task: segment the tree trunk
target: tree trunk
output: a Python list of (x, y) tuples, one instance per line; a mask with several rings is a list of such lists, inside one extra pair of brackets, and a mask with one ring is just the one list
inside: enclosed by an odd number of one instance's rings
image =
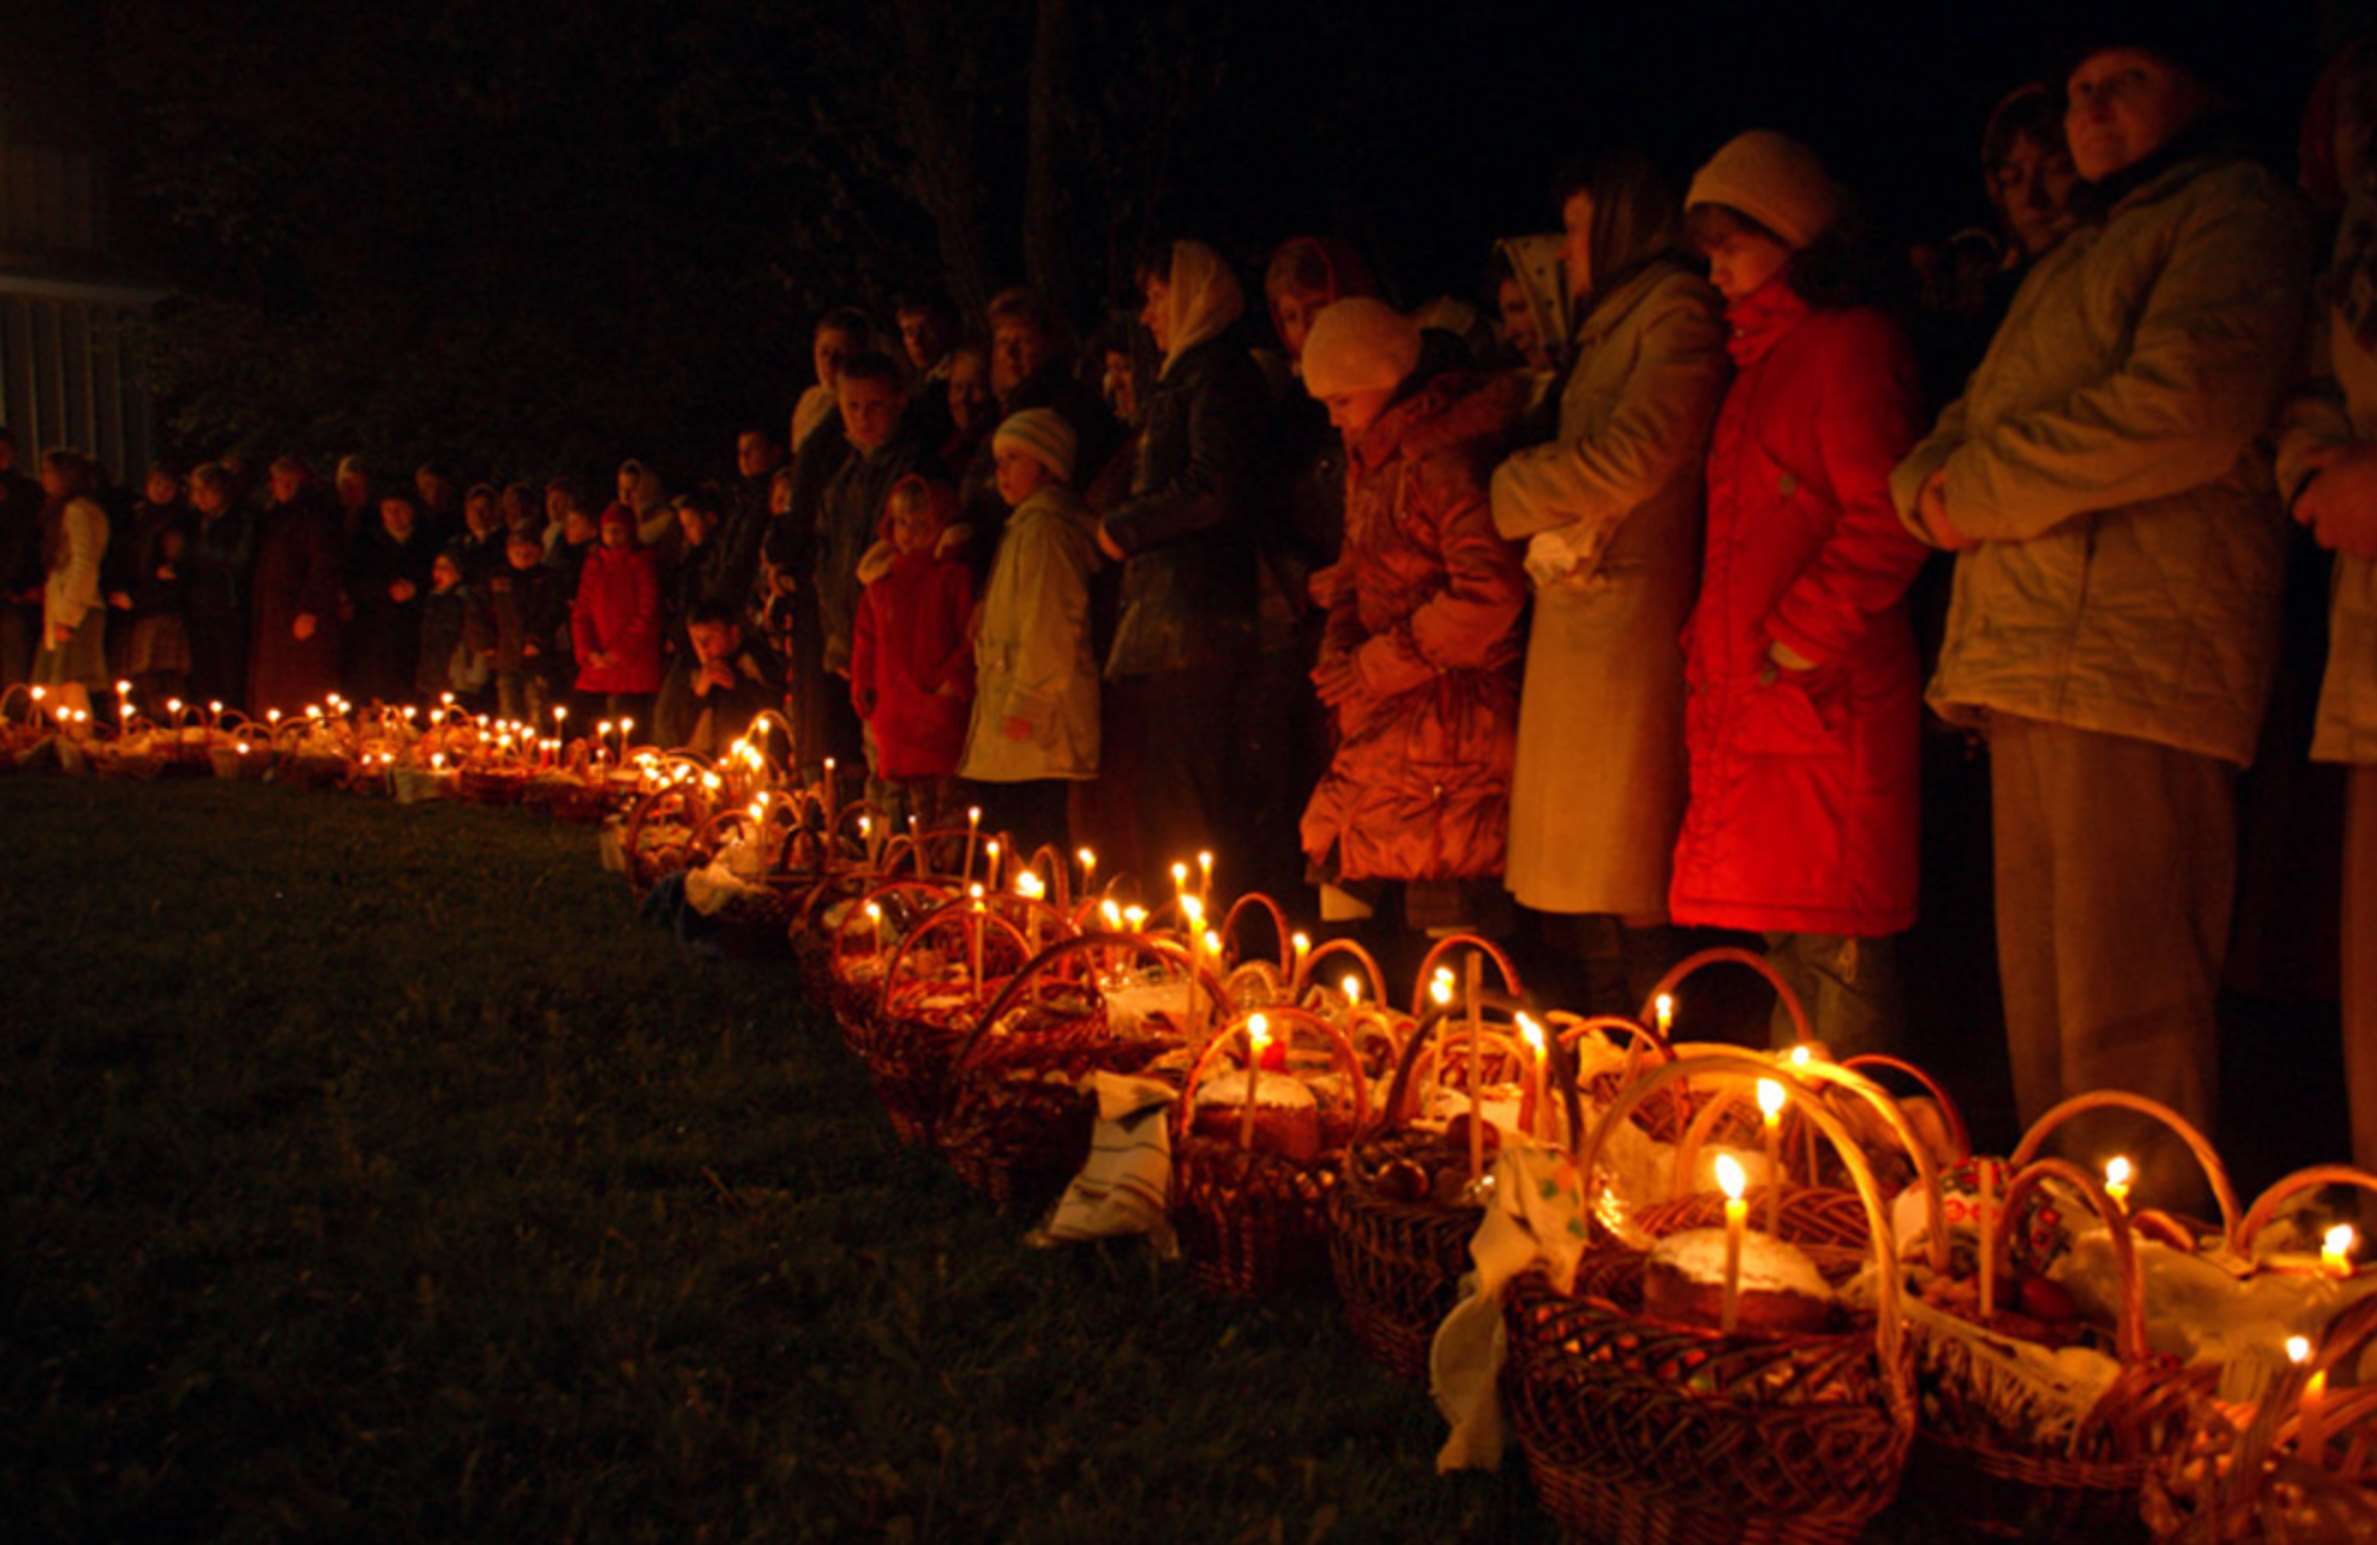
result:
[(1048, 303), (1060, 308), (1072, 306), (1077, 298), (1060, 149), (1065, 139), (1072, 29), (1068, 0), (1037, 0), (1028, 89), (1028, 132), (1023, 242), (1027, 279), (1034, 291)]
[(899, 133), (910, 159), (910, 181), (915, 198), (933, 220), (945, 278), (953, 299), (965, 315), (977, 315), (990, 298), (990, 267), (980, 213), (980, 186), (969, 123), (974, 103), (954, 78), (942, 37), (951, 21), (949, 13), (925, 0), (898, 0), (896, 14), (904, 68), (895, 73)]

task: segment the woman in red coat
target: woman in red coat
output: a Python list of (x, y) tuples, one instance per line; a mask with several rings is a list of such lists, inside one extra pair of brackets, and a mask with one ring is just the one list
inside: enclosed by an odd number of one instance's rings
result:
[(1523, 404), (1518, 380), (1448, 372), (1419, 380), (1420, 331), (1382, 302), (1365, 298), (1331, 303), (1311, 324), (1303, 357), (1304, 385), (1327, 409), (1347, 444), (1345, 538), (1340, 558), (1311, 579), (1313, 598), (1329, 612), (1313, 680), (1338, 726), (1337, 751), (1302, 817), (1302, 845), (1317, 877), (1335, 891), (1339, 916), (1372, 904), (1363, 882), (1405, 881), (1405, 919), (1412, 928), (1473, 925), (1480, 896), (1468, 883), (1503, 873), (1517, 720), (1519, 640), (1515, 631), (1526, 589), (1517, 549), (1494, 531), (1483, 480)]
[(252, 622), (248, 708), (258, 718), (276, 709), (285, 715), (298, 715), (339, 688), (341, 553), (339, 517), (301, 460), (283, 456), (268, 469), (272, 502), (260, 521), (251, 580)]
[[(1920, 673), (1903, 595), (1927, 553), (1896, 520), (1887, 477), (1918, 434), (1919, 390), (1913, 351), (1898, 327), (1873, 308), (1826, 304), (1825, 268), (1842, 268), (1838, 194), (1811, 153), (1782, 136), (1756, 132), (1729, 143), (1698, 175), (1686, 200), (1695, 242), (1711, 261), (1711, 281), (1725, 297), (1735, 375), (1714, 429), (1708, 460), (1706, 549), (1699, 597), (1686, 629), (1690, 798), (1675, 855), (1670, 902), (1677, 922), (1758, 931), (1836, 1056), (1886, 1047), (1901, 1021), (1894, 937), (1912, 925), (1916, 903)], [(1777, 1040), (1791, 1034), (1778, 1010)]]
[(604, 511), (600, 524), (600, 545), (584, 562), (571, 616), (575, 654), (579, 667), (575, 690), (586, 702), (585, 717), (626, 718), (650, 726), (653, 697), (663, 679), (659, 581), (653, 553), (637, 544), (635, 515), (622, 505), (614, 505)]

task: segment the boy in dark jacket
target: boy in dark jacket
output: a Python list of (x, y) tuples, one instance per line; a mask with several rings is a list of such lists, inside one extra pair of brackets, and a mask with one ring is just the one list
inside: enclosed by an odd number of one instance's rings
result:
[(471, 635), (491, 647), (499, 714), (508, 719), (538, 724), (550, 695), (549, 660), (552, 638), (565, 619), (567, 607), (562, 574), (545, 564), (540, 536), (523, 528), (510, 531), (506, 545), (506, 568), (490, 577), (470, 595)]
[(422, 600), (419, 656), (414, 688), (425, 703), (435, 703), (448, 691), (474, 712), (481, 709), (486, 676), (482, 663), (484, 645), (472, 643), (469, 590), (463, 585), (461, 556), (451, 548), (441, 551), (431, 565), (431, 591)]
[(738, 610), (722, 602), (704, 602), (692, 608), (685, 628), (689, 647), (679, 651), (659, 694), (654, 713), (654, 742), (660, 746), (712, 757), (745, 734), (756, 714), (782, 706), (783, 689), (782, 671), (762, 640), (747, 636)]

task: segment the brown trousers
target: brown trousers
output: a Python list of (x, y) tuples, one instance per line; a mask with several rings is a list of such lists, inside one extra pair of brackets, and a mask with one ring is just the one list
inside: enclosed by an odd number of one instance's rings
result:
[(2341, 922), (2342, 1033), (2351, 1115), (2354, 1162), (2364, 1168), (2377, 1168), (2377, 765), (2356, 765), (2350, 769), (2346, 806)]
[[(2234, 769), (2217, 759), (2132, 738), (2002, 715), (1990, 727), (1998, 947), (2014, 1093), (2026, 1128), (2066, 1097), (2102, 1088), (2123, 1089), (2161, 1101), (2211, 1137), (2216, 1111), (2218, 1048), (2216, 998), (2230, 922), (2236, 867)], [(2183, 1148), (2149, 1123), (2124, 1116), (2082, 1118), (2053, 1144), (2092, 1169), (2118, 1151), (2139, 1165), (2139, 1202), (2170, 1207), (2195, 1206), (2209, 1191)]]

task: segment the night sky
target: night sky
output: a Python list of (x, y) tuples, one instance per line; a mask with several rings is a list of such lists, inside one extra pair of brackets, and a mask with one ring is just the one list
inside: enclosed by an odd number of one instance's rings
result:
[[(895, 291), (941, 279), (944, 226), (917, 196), (920, 158), (902, 131), (920, 100), (949, 105), (962, 151), (978, 279), (964, 293), (1032, 276), (1022, 238), (1035, 21), (1061, 21), (1058, 243), (1070, 309), (1093, 323), (1142, 239), (1201, 235), (1255, 271), (1270, 246), (1294, 232), (1338, 233), (1362, 247), (1397, 300), (1480, 294), (1493, 238), (1557, 225), (1547, 187), (1562, 162), (1604, 144), (1635, 142), (1684, 173), (1735, 131), (1766, 124), (1807, 138), (1864, 199), (1873, 229), (1896, 245), (1983, 221), (1975, 147), (1988, 107), (2050, 55), (2059, 5), (1301, 5), (1265, 0), (923, 4), (921, 0), (530, 0), (269, 6), (181, 0), (29, 0), (55, 52), (92, 63), (93, 88), (9, 110), (18, 139), (79, 117), (110, 153), (120, 191), (113, 263), (173, 281), (187, 298), (166, 310), (155, 373), (184, 455), (231, 443), (442, 456), (495, 471), (599, 470), (626, 454), (715, 461), (730, 421), (778, 423), (806, 380), (806, 328), (825, 305), (853, 300), (881, 313)], [(2197, 6), (2239, 62), (2261, 142), (2289, 164), (2294, 116), (2327, 45), (2351, 32), (2365, 5)]]

